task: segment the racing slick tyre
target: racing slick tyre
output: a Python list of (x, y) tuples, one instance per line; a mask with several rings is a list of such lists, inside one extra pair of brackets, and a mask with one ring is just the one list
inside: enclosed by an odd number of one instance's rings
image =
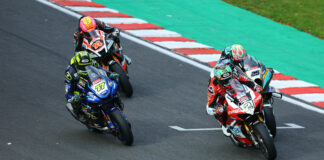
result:
[(133, 143), (133, 135), (131, 129), (127, 120), (125, 119), (120, 110), (115, 110), (110, 113), (110, 114), (112, 121), (114, 124), (116, 128), (117, 133), (116, 134), (117, 138), (125, 145), (131, 146)]
[(276, 158), (277, 154), (275, 146), (273, 140), (270, 135), (268, 130), (264, 124), (265, 123), (258, 123), (253, 127), (254, 129), (254, 135), (256, 136), (259, 146), (259, 148), (267, 160), (273, 160)]
[(113, 63), (110, 67), (111, 71), (115, 72), (119, 74), (119, 82), (123, 90), (127, 97), (131, 97), (133, 93), (133, 89), (131, 84), (130, 83), (129, 79), (122, 67), (117, 63)]
[(263, 108), (264, 115), (265, 121), (265, 123), (268, 128), (269, 129), (273, 139), (274, 137), (275, 139), (276, 133), (276, 122), (273, 112), (273, 108)]

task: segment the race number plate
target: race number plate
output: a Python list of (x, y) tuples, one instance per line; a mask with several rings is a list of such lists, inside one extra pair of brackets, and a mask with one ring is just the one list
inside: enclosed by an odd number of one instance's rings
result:
[(94, 81), (97, 83), (93, 83), (91, 87), (96, 93), (96, 94), (100, 95), (108, 89), (105, 80), (101, 79), (100, 81)]

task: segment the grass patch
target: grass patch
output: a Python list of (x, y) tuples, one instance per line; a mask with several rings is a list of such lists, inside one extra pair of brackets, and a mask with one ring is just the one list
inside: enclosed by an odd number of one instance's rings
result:
[(324, 0), (222, 0), (235, 6), (245, 9), (271, 19), (280, 23), (291, 26), (297, 29), (311, 34), (324, 40)]

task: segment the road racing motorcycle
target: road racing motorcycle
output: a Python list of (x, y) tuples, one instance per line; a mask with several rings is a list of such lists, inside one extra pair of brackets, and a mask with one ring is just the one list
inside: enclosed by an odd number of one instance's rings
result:
[[(118, 105), (114, 100), (114, 98), (118, 92), (117, 90), (118, 84), (108, 78), (106, 72), (102, 69), (98, 69), (92, 66), (86, 66), (86, 71), (88, 76), (88, 80), (81, 78), (76, 86), (82, 91), (81, 97), (81, 115), (82, 116), (78, 117), (73, 113), (73, 109), (70, 103), (67, 104), (67, 108), (74, 118), (78, 120), (82, 123), (91, 131), (107, 134), (111, 134), (117, 137), (123, 144), (128, 145), (132, 145), (133, 141), (133, 136), (131, 126), (126, 117)], [(102, 122), (102, 120), (107, 130), (99, 130), (97, 126), (95, 125), (98, 120)]]
[(233, 142), (237, 145), (243, 147), (254, 147), (261, 150), (266, 159), (271, 160), (276, 158), (276, 150), (273, 139), (270, 134), (264, 122), (262, 111), (262, 97), (260, 93), (254, 91), (245, 85), (241, 84), (237, 79), (231, 79), (230, 82), (230, 89), (225, 94), (225, 99), (224, 106), (227, 106), (227, 119), (225, 123), (228, 128), (228, 130), (231, 134), (230, 137)]
[(247, 55), (247, 56), (244, 60), (244, 70), (248, 77), (258, 84), (263, 87), (263, 91), (261, 92), (263, 99), (263, 117), (268, 128), (273, 138), (276, 136), (276, 122), (274, 114), (273, 105), (273, 97), (280, 98), (282, 98), (282, 94), (280, 91), (269, 85), (272, 79), (273, 75), (274, 72), (272, 68), (266, 68), (261, 62), (256, 60), (253, 56)]
[(116, 44), (111, 34), (107, 34), (101, 30), (95, 29), (87, 34), (86, 38), (83, 39), (82, 43), (82, 47), (89, 51), (92, 56), (101, 66), (101, 67), (111, 71), (114, 72), (118, 73), (120, 77), (119, 76), (120, 82), (119, 80), (120, 85), (127, 97), (131, 97), (133, 93), (133, 89), (131, 84), (129, 80), (128, 69), (128, 64), (127, 64), (125, 56), (124, 55), (122, 60), (119, 60), (116, 55), (120, 55), (121, 54), (121, 50), (120, 46), (118, 46), (117, 42)]

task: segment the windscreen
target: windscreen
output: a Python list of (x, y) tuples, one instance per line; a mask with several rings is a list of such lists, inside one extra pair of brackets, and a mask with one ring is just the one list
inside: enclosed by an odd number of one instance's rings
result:
[(233, 78), (230, 82), (230, 88), (228, 92), (234, 97), (232, 98), (235, 98), (239, 104), (240, 103), (241, 103), (248, 99), (247, 95), (246, 94), (245, 90), (243, 86), (238, 80), (234, 79)]
[(95, 67), (90, 65), (91, 66), (87, 66), (85, 67), (86, 69), (87, 74), (88, 72), (88, 77), (91, 84), (97, 80), (100, 79), (102, 79), (102, 75), (103, 76), (101, 72), (96, 68)]
[(245, 70), (249, 70), (254, 69), (259, 67), (258, 64), (257, 60), (253, 57), (248, 55), (244, 60), (244, 68)]
[(99, 36), (98, 30), (94, 30), (90, 32), (88, 32), (89, 37), (91, 40), (100, 39), (100, 34)]

